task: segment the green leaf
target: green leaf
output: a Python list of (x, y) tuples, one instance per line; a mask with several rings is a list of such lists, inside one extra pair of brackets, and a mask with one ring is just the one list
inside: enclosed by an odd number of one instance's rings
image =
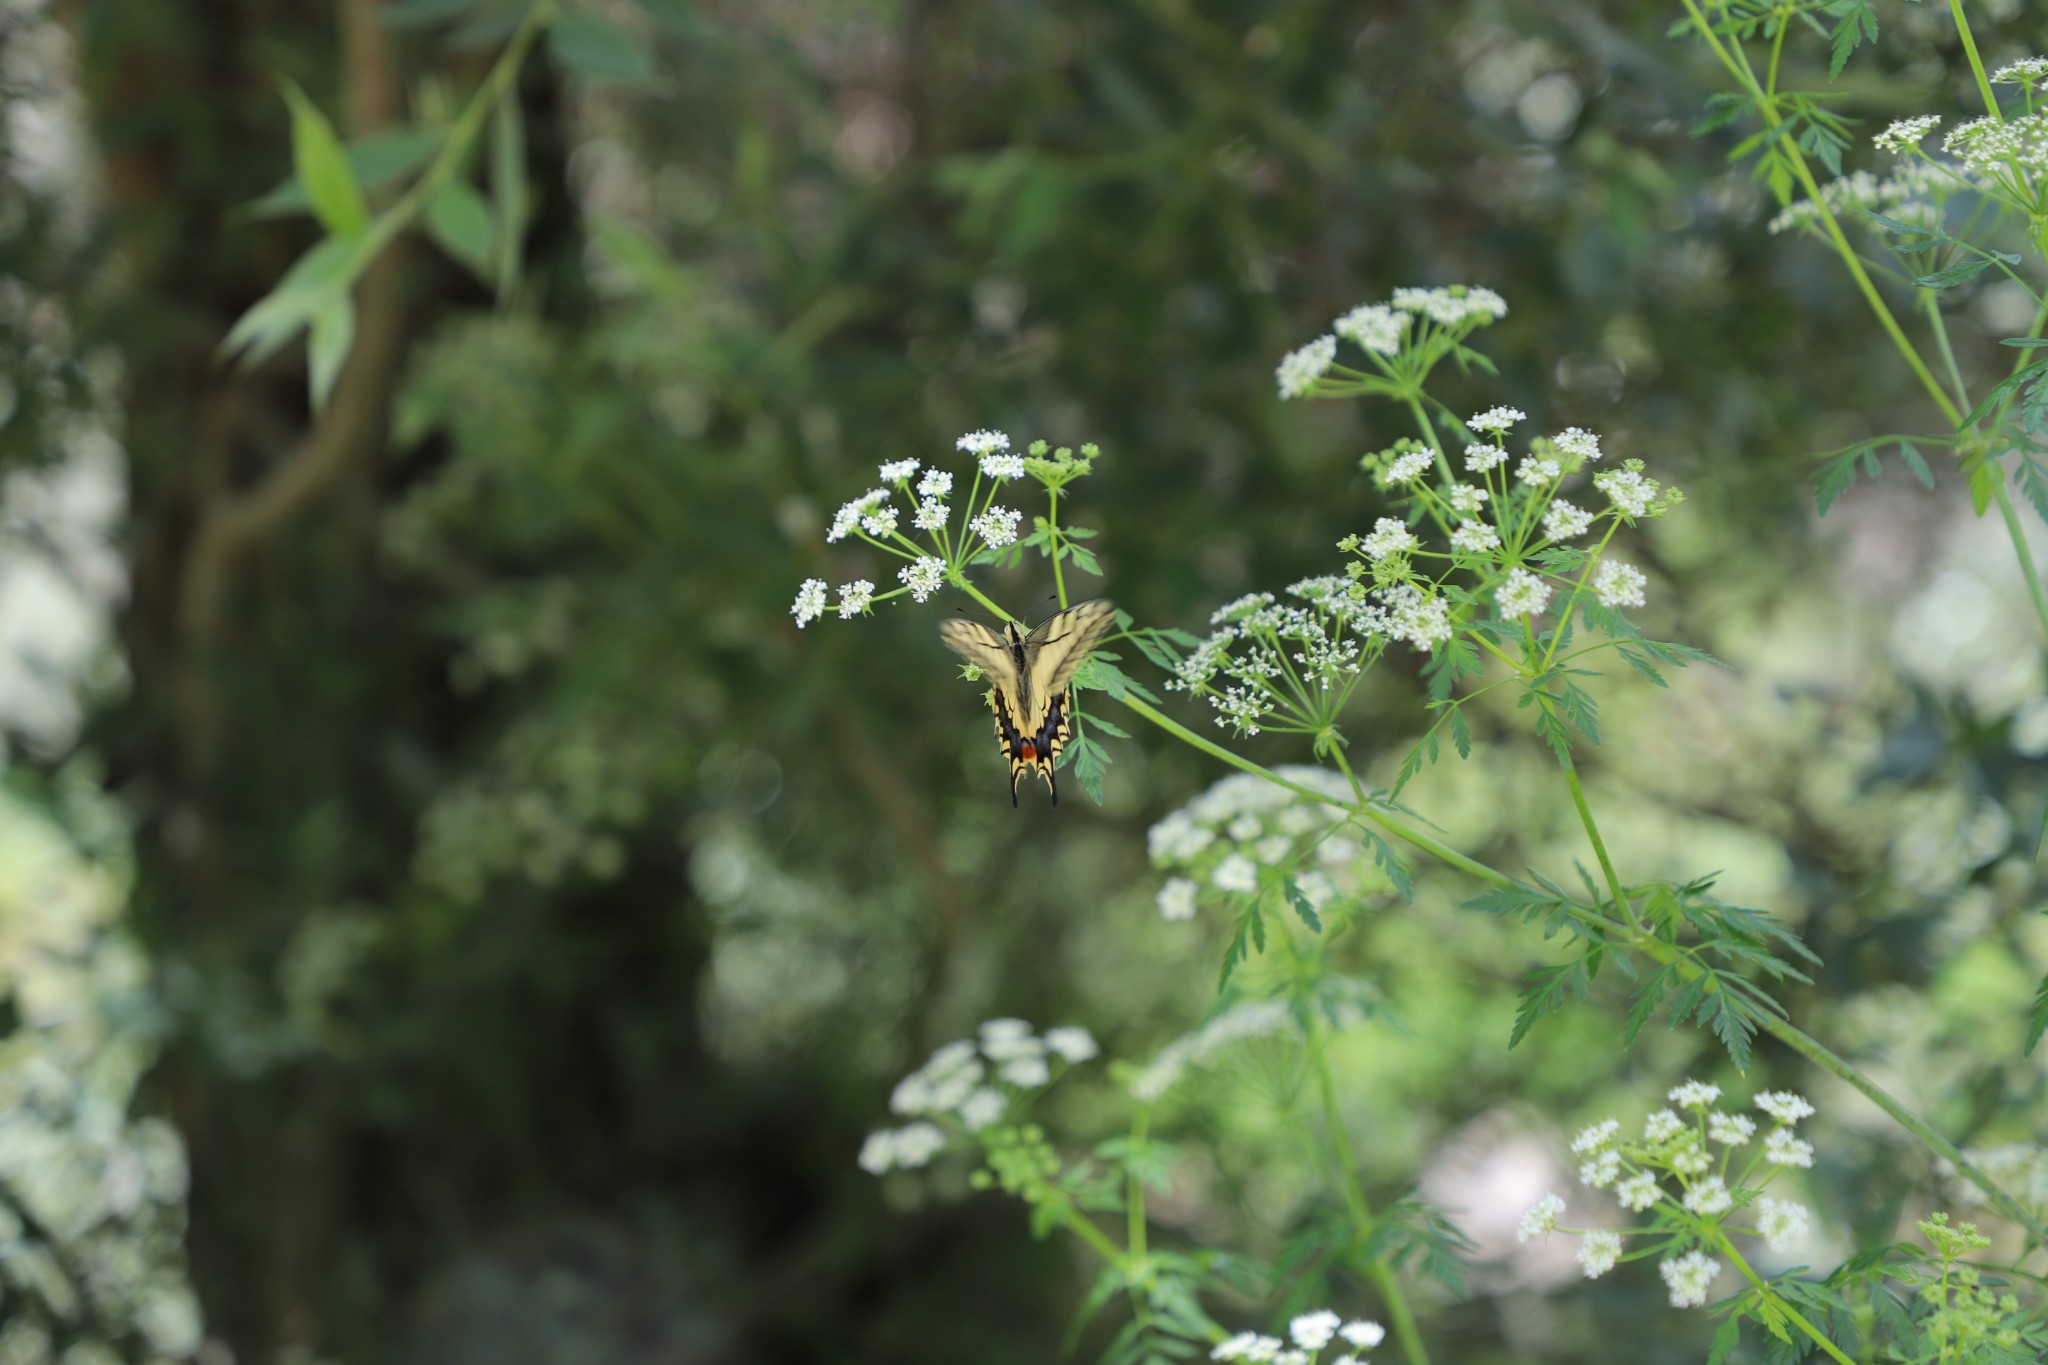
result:
[[(445, 141), (445, 129), (397, 129), (377, 134), (346, 147), (348, 169), (358, 187), (365, 192), (426, 166)], [(248, 205), (246, 212), (261, 219), (310, 211), (310, 199), (295, 175)]]
[(330, 295), (312, 318), (309, 346), (309, 381), (312, 407), (315, 413), (323, 413), (337, 378), (351, 348), (355, 332), (355, 309), (352, 294), (343, 289)]
[(656, 72), (647, 46), (621, 27), (588, 13), (572, 12), (559, 16), (548, 29), (549, 43), (555, 59), (567, 70), (588, 80), (643, 85), (653, 81)]
[(347, 290), (361, 266), (361, 242), (330, 236), (314, 246), (292, 266), (271, 292), (256, 302), (232, 327), (220, 348), (225, 355), (241, 354), (247, 364), (260, 363), (305, 328), (332, 297)]
[(1626, 647), (1617, 649), (1620, 657), (1642, 676), (1661, 688), (1668, 688), (1669, 684), (1663, 676), (1649, 661)]
[(347, 155), (331, 124), (297, 85), (287, 78), (282, 81), (282, 93), (289, 107), (292, 121), (295, 172), (317, 219), (336, 237), (357, 237), (368, 228), (368, 213), (361, 192), (350, 169)]
[(1831, 54), (1829, 77), (1831, 81), (1838, 77), (1850, 55), (1865, 40), (1875, 42), (1878, 36), (1877, 21), (1866, 0), (1843, 0), (1828, 7), (1828, 13), (1841, 17), (1831, 35)]
[(461, 179), (451, 178), (443, 183), (426, 204), (425, 217), (429, 232), (438, 245), (454, 259), (468, 267), (487, 283), (492, 281), (496, 262), (495, 229), (490, 206), (470, 184)]
[(1995, 264), (1989, 257), (1983, 257), (1964, 262), (1916, 279), (1915, 283), (1920, 286), (1937, 290), (1946, 289), (1973, 279)]
[(1064, 554), (1080, 569), (1099, 578), (1104, 576), (1097, 560), (1093, 553), (1083, 546), (1067, 542), (1062, 547)]
[(1318, 934), (1322, 932), (1322, 922), (1313, 905), (1299, 887), (1292, 875), (1283, 877), (1282, 886), (1285, 897), (1298, 916), (1311, 932)]
[(1362, 833), (1361, 844), (1372, 852), (1375, 860), (1405, 903), (1413, 904), (1414, 890), (1411, 876), (1390, 844), (1375, 832), (1366, 829)]
[(1569, 999), (1584, 1000), (1587, 992), (1587, 982), (1582, 963), (1575, 961), (1538, 969), (1532, 976), (1531, 982), (1520, 994), (1516, 1018), (1511, 1034), (1509, 1048), (1517, 1046), (1540, 1019), (1562, 1008)]
[(523, 118), (515, 89), (506, 91), (493, 116), (491, 159), (491, 184), (497, 210), (497, 295), (501, 302), (512, 298), (519, 282), (524, 234), (530, 210)]
[(1154, 704), (1160, 703), (1160, 698), (1124, 673), (1107, 657), (1099, 653), (1092, 656), (1074, 676), (1075, 686), (1106, 691), (1112, 698), (1121, 699), (1127, 695), (1135, 695)]
[(1450, 724), (1452, 742), (1462, 759), (1470, 758), (1472, 741), (1470, 731), (1461, 706), (1452, 705)]
[(1898, 235), (1926, 239), (1909, 246), (1901, 243), (1896, 249), (1912, 252), (1928, 250), (1937, 245), (1953, 244), (1956, 240), (1938, 229), (1897, 219), (1872, 210), (1863, 210), (1863, 216), (1883, 231)]
[(2026, 337), (2000, 339), (2000, 344), (2005, 346), (2023, 349), (2039, 349), (2048, 348), (2048, 338)]
[(1112, 760), (1106, 750), (1090, 737), (1081, 736), (1062, 754), (1063, 758), (1071, 753), (1074, 772), (1085, 790), (1098, 807), (1103, 804), (1103, 781)]
[(1731, 1313), (1721, 1323), (1712, 1341), (1707, 1365), (1724, 1365), (1738, 1344), (1741, 1319), (1739, 1314)]

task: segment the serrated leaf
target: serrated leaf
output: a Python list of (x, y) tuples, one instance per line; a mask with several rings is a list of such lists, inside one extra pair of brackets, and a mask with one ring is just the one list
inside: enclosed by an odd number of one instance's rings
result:
[(1311, 932), (1318, 934), (1322, 933), (1322, 922), (1313, 905), (1299, 887), (1292, 875), (1283, 877), (1282, 885), (1285, 897), (1298, 916)]
[(368, 211), (349, 165), (348, 157), (330, 122), (295, 83), (284, 77), (280, 85), (291, 115), (295, 174), (317, 219), (336, 237), (359, 237), (368, 227)]
[(1376, 862), (1405, 903), (1413, 904), (1414, 893), (1412, 878), (1391, 845), (1373, 830), (1363, 830), (1361, 843), (1371, 851)]
[(1065, 555), (1081, 570), (1099, 578), (1104, 576), (1095, 555), (1088, 549), (1078, 544), (1066, 543), (1062, 547)]
[(1877, 22), (1867, 3), (1862, 0), (1855, 0), (1852, 5), (1831, 7), (1830, 13), (1838, 13), (1842, 16), (1831, 35), (1831, 53), (1829, 76), (1831, 81), (1838, 77), (1848, 58), (1864, 40), (1875, 42), (1878, 36)]
[(559, 64), (575, 74), (589, 80), (642, 85), (652, 81), (656, 72), (647, 47), (624, 29), (592, 14), (572, 11), (556, 18), (548, 30), (550, 48)]
[(1719, 1325), (1712, 1342), (1706, 1365), (1724, 1365), (1739, 1342), (1740, 1316), (1732, 1313)]
[(495, 227), (490, 206), (470, 184), (458, 178), (451, 178), (443, 183), (427, 202), (425, 216), (430, 235), (441, 248), (488, 284), (493, 280), (496, 261)]
[(1082, 736), (1077, 738), (1068, 751), (1073, 754), (1073, 770), (1085, 790), (1099, 808), (1103, 803), (1103, 784), (1107, 769), (1112, 761), (1108, 753), (1090, 737)]
[(1901, 440), (1895, 445), (1900, 457), (1921, 484), (1931, 490), (1934, 486), (1934, 477), (1923, 456), (1911, 442)]
[(1471, 734), (1461, 706), (1453, 705), (1451, 712), (1450, 723), (1452, 743), (1462, 759), (1469, 758), (1472, 744)]
[(1950, 288), (1973, 279), (1990, 267), (1994, 262), (1987, 257), (1967, 261), (1915, 279), (1914, 283), (1922, 287), (1939, 290)]

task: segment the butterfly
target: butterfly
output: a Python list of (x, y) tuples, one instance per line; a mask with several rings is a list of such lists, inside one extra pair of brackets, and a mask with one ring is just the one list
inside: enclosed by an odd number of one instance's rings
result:
[(996, 737), (1010, 765), (1013, 806), (1018, 805), (1017, 782), (1026, 771), (1035, 770), (1047, 782), (1055, 807), (1058, 801), (1054, 762), (1071, 737), (1073, 705), (1071, 679), (1095, 646), (1115, 623), (1115, 609), (1107, 600), (1097, 599), (1077, 604), (1048, 618), (1027, 635), (1016, 623), (1005, 623), (1001, 633), (969, 620), (953, 619), (940, 624), (941, 640), (958, 655), (982, 670), (992, 685)]

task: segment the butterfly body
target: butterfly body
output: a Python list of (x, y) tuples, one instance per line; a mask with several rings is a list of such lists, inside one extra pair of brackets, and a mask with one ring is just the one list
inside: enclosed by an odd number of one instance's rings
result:
[(1098, 642), (1116, 622), (1112, 604), (1098, 598), (1058, 612), (1027, 634), (1015, 622), (1005, 624), (1001, 632), (961, 618), (941, 624), (941, 640), (962, 658), (980, 668), (990, 683), (996, 736), (1010, 767), (1013, 805), (1017, 805), (1017, 782), (1027, 772), (1036, 772), (1048, 785), (1054, 806), (1058, 799), (1054, 765), (1072, 734), (1073, 699), (1070, 681)]

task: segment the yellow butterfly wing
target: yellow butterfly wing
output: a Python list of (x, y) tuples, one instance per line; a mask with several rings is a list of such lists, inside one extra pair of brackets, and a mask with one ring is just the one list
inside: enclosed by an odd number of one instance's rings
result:
[(1104, 599), (1080, 603), (1047, 619), (1026, 637), (1015, 624), (1006, 624), (1001, 635), (980, 624), (957, 619), (941, 623), (942, 642), (983, 671), (991, 683), (996, 735), (1010, 768), (1013, 805), (1017, 804), (1017, 781), (1027, 771), (1035, 771), (1047, 782), (1054, 806), (1058, 799), (1054, 763), (1072, 735), (1071, 679), (1115, 621), (1115, 609)]

